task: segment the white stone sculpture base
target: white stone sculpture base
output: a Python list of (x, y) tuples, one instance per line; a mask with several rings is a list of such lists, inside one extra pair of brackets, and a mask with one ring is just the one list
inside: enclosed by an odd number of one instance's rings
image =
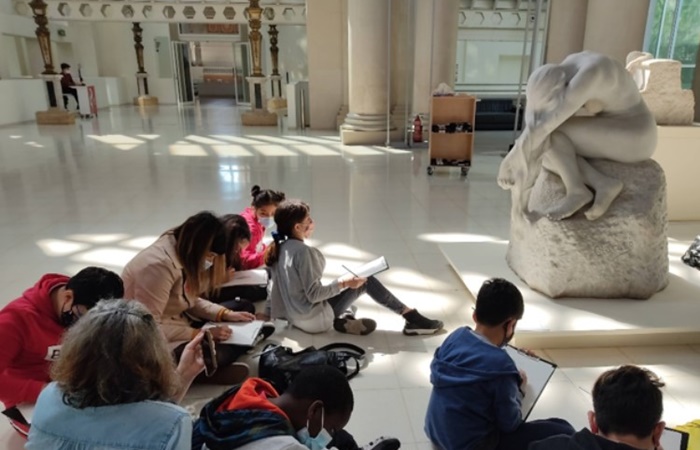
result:
[(667, 183), (668, 219), (672, 221), (700, 220), (700, 202), (697, 197), (698, 187), (698, 169), (700, 165), (700, 123), (693, 126), (668, 126), (658, 127), (658, 144), (652, 159), (658, 162), (665, 172)]
[[(511, 214), (511, 237), (507, 255), (508, 264), (530, 287), (551, 297), (647, 299), (668, 285), (668, 262), (666, 188), (664, 173), (658, 164), (651, 160), (640, 163), (626, 164), (602, 160), (591, 160), (591, 165), (600, 172), (624, 182), (623, 190), (602, 218), (590, 222), (583, 214), (587, 206), (570, 218), (562, 221), (553, 221), (542, 217), (531, 223), (517, 211)], [(564, 198), (565, 190), (560, 178), (544, 169), (537, 179), (530, 198), (530, 211), (544, 210)]]
[[(484, 280), (493, 277), (501, 277), (513, 282), (523, 294), (525, 305), (524, 317), (518, 324), (515, 339), (516, 345), (528, 348), (558, 348), (628, 346), (642, 345), (646, 346), (665, 345), (700, 344), (700, 330), (696, 324), (700, 313), (700, 273), (695, 269), (684, 265), (679, 259), (691, 241), (678, 242), (672, 239), (669, 243), (669, 252), (672, 274), (669, 286), (646, 301), (583, 298), (575, 299), (552, 299), (531, 289), (514, 274), (505, 261), (508, 241), (493, 240), (486, 242), (457, 242), (440, 245), (440, 249), (474, 299)], [(465, 316), (471, 316), (471, 299), (466, 295), (464, 302)], [(461, 326), (466, 323), (454, 324)]]

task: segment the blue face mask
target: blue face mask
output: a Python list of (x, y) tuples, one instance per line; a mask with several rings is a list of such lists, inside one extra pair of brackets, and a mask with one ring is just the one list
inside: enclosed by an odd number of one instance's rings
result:
[(314, 437), (310, 436), (308, 428), (309, 423), (307, 419), (307, 426), (297, 432), (297, 439), (310, 450), (319, 450), (326, 449), (328, 445), (333, 439), (329, 432), (324, 427), (324, 412), (322, 408), (321, 423), (321, 431)]
[(258, 218), (258, 221), (263, 227), (268, 228), (272, 227), (275, 223), (273, 217), (262, 217)]

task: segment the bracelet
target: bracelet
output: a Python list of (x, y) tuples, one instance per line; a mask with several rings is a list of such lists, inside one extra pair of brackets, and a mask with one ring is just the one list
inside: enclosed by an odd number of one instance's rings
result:
[(223, 308), (217, 313), (215, 321), (217, 322), (221, 322), (223, 321), (223, 317), (226, 313), (230, 311), (228, 308)]

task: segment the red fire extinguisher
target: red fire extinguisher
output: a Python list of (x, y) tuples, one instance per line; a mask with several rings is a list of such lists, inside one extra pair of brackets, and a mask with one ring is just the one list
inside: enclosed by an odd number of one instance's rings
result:
[(413, 141), (414, 143), (418, 143), (423, 142), (423, 128), (421, 119), (419, 115), (417, 115), (413, 123)]

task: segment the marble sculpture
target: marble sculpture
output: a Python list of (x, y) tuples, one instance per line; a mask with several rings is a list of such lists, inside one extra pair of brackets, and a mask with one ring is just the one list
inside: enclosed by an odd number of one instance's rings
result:
[(568, 56), (561, 64), (546, 65), (534, 71), (528, 82), (524, 131), (500, 166), (497, 183), (505, 189), (510, 189), (512, 198), (511, 233), (507, 256), (508, 264), (531, 288), (552, 297), (615, 298), (648, 298), (668, 284), (666, 186), (663, 171), (651, 157), (657, 145), (657, 128), (653, 115), (647, 107), (634, 80), (623, 64), (600, 54), (584, 52)]
[[(623, 188), (622, 181), (604, 175), (589, 164), (586, 159), (604, 159), (625, 163), (633, 163), (648, 160), (656, 149), (657, 133), (654, 118), (644, 102), (637, 86), (623, 65), (609, 57), (591, 52), (583, 52), (568, 56), (562, 63), (544, 65), (532, 73), (527, 85), (526, 92), (525, 129), (501, 165), (497, 181), (502, 188), (515, 190), (514, 205), (525, 214), (535, 213), (556, 220), (566, 219), (593, 200), (593, 205), (584, 213), (589, 220), (598, 219), (604, 214)], [(559, 204), (547, 205), (544, 210), (528, 211), (528, 204), (531, 190), (542, 167), (560, 177), (566, 189), (566, 196)]]

